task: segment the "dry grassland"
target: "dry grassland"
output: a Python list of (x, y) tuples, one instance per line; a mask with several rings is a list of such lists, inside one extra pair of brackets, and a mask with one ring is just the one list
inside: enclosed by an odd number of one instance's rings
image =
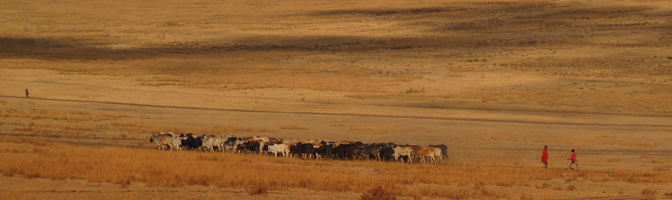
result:
[[(672, 2), (659, 0), (573, 0), (377, 1), (220, 1), (200, 0), (161, 2), (143, 0), (127, 1), (71, 1), (11, 0), (0, 5), (0, 170), (0, 199), (91, 198), (130, 199), (197, 198), (351, 199), (366, 194), (396, 195), (400, 198), (553, 199), (599, 198), (672, 198), (672, 134), (672, 15)], [(200, 152), (163, 152), (152, 149), (147, 136), (157, 131), (214, 135), (267, 136), (289, 139), (407, 143), (424, 145), (441, 143), (449, 145), (450, 161), (439, 166), (353, 161), (314, 161), (231, 154), (208, 154)], [(565, 170), (570, 149), (578, 149), (582, 171)], [(543, 170), (538, 159), (544, 145), (549, 145), (551, 169)], [(27, 87), (32, 98), (22, 96)]]
[[(3, 138), (0, 150), (4, 161), (0, 166), (0, 171), (4, 177), (22, 176), (30, 179), (37, 178), (57, 180), (82, 179), (94, 182), (106, 182), (118, 184), (125, 189), (134, 182), (143, 182), (146, 186), (169, 187), (180, 187), (192, 185), (234, 188), (262, 188), (262, 190), (284, 190), (294, 188), (306, 188), (319, 191), (346, 192), (353, 191), (358, 193), (376, 186), (383, 186), (393, 195), (412, 197), (447, 198), (484, 198), (488, 199), (509, 198), (517, 198), (506, 191), (511, 188), (522, 190), (526, 193), (535, 193), (539, 190), (547, 190), (554, 186), (573, 188), (561, 190), (591, 190), (587, 188), (575, 189), (575, 185), (585, 183), (596, 184), (618, 182), (629, 185), (644, 183), (669, 185), (672, 176), (669, 172), (651, 171), (618, 170), (609, 172), (591, 170), (575, 171), (568, 171), (560, 169), (545, 169), (536, 167), (485, 166), (475, 165), (409, 165), (398, 163), (390, 163), (354, 161), (315, 161), (226, 153), (178, 152), (163, 152), (147, 149), (137, 149), (106, 147), (84, 147), (31, 139)], [(566, 191), (547, 191), (557, 195)], [(535, 184), (544, 182), (540, 186)]]

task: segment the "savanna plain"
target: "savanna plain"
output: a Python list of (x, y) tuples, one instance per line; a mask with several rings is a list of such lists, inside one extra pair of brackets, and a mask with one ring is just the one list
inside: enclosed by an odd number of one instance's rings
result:
[[(356, 199), (378, 195), (403, 199), (672, 199), (672, 1), (661, 0), (441, 0), (332, 1), (316, 0), (242, 0), (110, 1), (103, 0), (75, 1), (5, 0), (0, 7), (0, 199)], [(449, 159), (439, 164), (404, 164), (399, 162), (316, 160), (230, 153), (208, 153), (200, 151), (162, 151), (149, 141), (150, 135), (159, 131), (203, 135), (263, 136), (297, 140), (360, 141), (366, 143), (447, 144)], [(577, 150), (580, 170), (568, 170), (571, 149)], [(545, 144), (549, 150), (549, 169), (545, 169), (539, 159)]]

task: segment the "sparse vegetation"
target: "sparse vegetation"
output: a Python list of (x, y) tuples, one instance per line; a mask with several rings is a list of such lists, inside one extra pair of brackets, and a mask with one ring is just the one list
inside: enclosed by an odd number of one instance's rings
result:
[(396, 196), (395, 196), (388, 191), (383, 188), (383, 187), (380, 186), (369, 189), (361, 195), (360, 200), (396, 200)]
[(266, 192), (266, 188), (262, 186), (250, 186), (252, 187), (247, 188), (247, 192), (251, 195), (256, 195), (265, 194)]
[(283, 126), (280, 126), (279, 129), (292, 130), (309, 130), (309, 128), (301, 126), (293, 125), (287, 125)]
[(647, 189), (643, 189), (641, 192), (642, 195), (648, 196), (652, 196), (656, 194), (657, 192), (658, 191)]
[[(508, 195), (497, 189), (525, 185), (525, 181), (546, 180), (561, 177), (564, 171), (525, 167), (518, 167), (455, 165), (425, 165), (421, 166), (398, 163), (335, 161), (328, 162), (296, 159), (278, 159), (270, 156), (237, 154), (232, 153), (170, 152), (148, 149), (134, 149), (107, 147), (92, 147), (76, 146), (39, 140), (2, 137), (0, 141), (0, 154), (5, 162), (0, 163), (0, 172), (5, 177), (19, 176), (60, 180), (67, 179), (83, 179), (95, 182), (105, 182), (114, 183), (126, 187), (132, 182), (143, 182), (150, 186), (166, 186), (171, 187), (193, 185), (244, 188), (251, 195), (262, 194), (269, 190), (281, 190), (291, 188), (308, 188), (321, 191), (345, 191), (366, 192), (362, 197), (385, 198), (396, 196), (422, 196), (452, 198), (502, 198)], [(583, 180), (603, 182), (619, 181), (626, 182), (655, 182), (666, 183), (672, 180), (672, 175), (664, 172), (642, 171), (618, 171), (608, 175), (613, 178), (604, 179), (606, 172), (585, 170), (578, 174)], [(377, 174), (365, 175), (357, 173), (362, 168), (376, 169)], [(473, 189), (469, 191), (450, 187), (454, 183), (461, 185), (472, 185)], [(575, 190), (574, 185), (567, 185), (566, 190)], [(274, 184), (278, 180), (283, 180), (283, 184)], [(384, 189), (376, 187), (383, 184)], [(398, 177), (394, 174), (406, 174)], [(494, 172), (499, 176), (491, 176)], [(541, 187), (551, 187), (547, 184)], [(34, 165), (37, 161), (42, 164)], [(172, 156), (163, 156), (168, 153)]]
[(520, 200), (532, 200), (535, 199), (531, 196), (533, 195), (527, 194), (522, 194), (520, 198)]
[(421, 93), (423, 93), (425, 92), (425, 89), (423, 88), (419, 90), (411, 88), (408, 89), (402, 93), (406, 94)]
[(669, 192), (664, 193), (665, 197), (669, 199), (672, 199), (672, 192), (667, 191)]

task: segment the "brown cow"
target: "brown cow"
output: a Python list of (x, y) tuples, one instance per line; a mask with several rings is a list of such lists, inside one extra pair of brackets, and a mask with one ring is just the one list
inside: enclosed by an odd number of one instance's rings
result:
[(173, 138), (171, 134), (163, 134), (159, 133), (157, 134), (153, 134), (151, 138), (150, 137), (150, 142), (151, 142), (157, 145), (159, 149), (164, 150), (165, 150), (164, 146), (167, 146), (172, 149), (174, 148), (172, 142), (173, 144)]
[(430, 148), (422, 147), (418, 152), (416, 155), (421, 161), (421, 163), (425, 163), (425, 159), (428, 157), (435, 163), (433, 164), (438, 164), (436, 160), (435, 155), (436, 153), (434, 148)]

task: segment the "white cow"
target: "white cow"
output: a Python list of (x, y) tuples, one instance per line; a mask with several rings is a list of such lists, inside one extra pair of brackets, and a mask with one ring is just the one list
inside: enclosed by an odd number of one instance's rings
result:
[[(413, 152), (412, 148), (408, 147), (398, 147), (394, 148), (394, 153), (393, 155), (396, 161), (398, 160), (400, 156), (408, 156), (409, 163), (412, 164), (413, 160)], [(402, 162), (404, 162), (402, 158)]]
[(218, 147), (220, 152), (223, 152), (224, 141), (223, 141), (222, 137), (216, 136), (204, 136), (202, 140), (202, 147), (204, 150), (209, 149), (210, 149), (210, 152), (214, 152), (214, 147)]
[(171, 137), (176, 137), (179, 136), (174, 133), (172, 132), (163, 133), (165, 132), (161, 132), (158, 134), (165, 135), (171, 135)]
[(435, 158), (441, 162), (443, 162), (442, 150), (439, 148), (434, 148), (435, 152)]
[(174, 137), (173, 139), (172, 137), (172, 141), (171, 152), (174, 149), (181, 151), (182, 151), (182, 146), (181, 148), (182, 140), (180, 137)]
[(288, 151), (287, 144), (273, 144), (275, 145), (270, 145), (268, 148), (268, 152), (276, 154), (275, 155), (276, 158), (277, 156), (278, 153), (282, 153), (283, 155), (283, 157), (287, 157), (288, 153), (289, 153)]

